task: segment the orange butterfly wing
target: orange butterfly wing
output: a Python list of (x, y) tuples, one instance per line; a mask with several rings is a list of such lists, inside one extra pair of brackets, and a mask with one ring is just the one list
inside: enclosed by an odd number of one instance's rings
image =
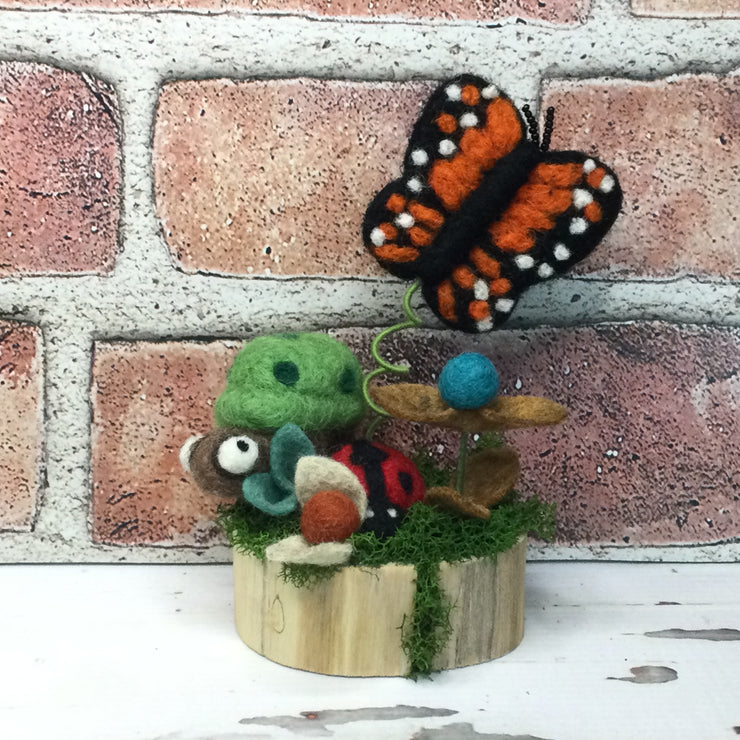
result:
[(513, 103), (495, 87), (476, 77), (464, 75), (443, 86), (431, 97), (414, 129), (405, 155), (402, 177), (392, 182), (377, 195), (367, 210), (363, 227), (364, 240), (370, 251), (388, 271), (400, 277), (409, 278), (421, 273), (422, 279), (432, 278), (418, 261), (430, 251), (441, 229), (480, 186), (486, 174), (497, 162), (515, 149), (525, 136), (524, 124)]
[(450, 326), (471, 332), (488, 331), (508, 318), (520, 294), (532, 284), (564, 272), (594, 249), (616, 218), (621, 204), (621, 191), (615, 174), (604, 165), (580, 152), (541, 152), (537, 143), (526, 139), (524, 122), (510, 99), (480, 78), (464, 74), (442, 85), (431, 97), (413, 131), (404, 160), (403, 175), (378, 193), (366, 213), (362, 231), (366, 245), (388, 272), (403, 278), (420, 277), (425, 299), (435, 313)]
[(579, 152), (554, 152), (544, 155), (543, 160), (533, 168), (526, 183), (517, 190), (498, 219), (494, 220), (451, 275), (437, 284), (425, 283), (422, 289), (425, 299), (445, 322), (457, 328), (473, 332), (487, 331), (504, 322), (510, 315), (519, 296), (529, 286), (565, 272), (592, 251), (614, 222), (621, 205), (621, 193), (616, 176), (606, 165)]

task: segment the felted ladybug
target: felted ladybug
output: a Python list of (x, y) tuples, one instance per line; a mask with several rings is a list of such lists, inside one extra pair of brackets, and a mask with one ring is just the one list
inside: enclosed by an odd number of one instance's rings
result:
[(401, 523), (409, 507), (424, 498), (425, 488), (423, 480), (418, 470), (412, 461), (400, 452), (386, 445), (364, 440), (359, 440), (345, 445), (331, 457), (346, 466), (355, 474), (367, 493), (368, 499), (367, 511), (360, 531), (373, 532), (379, 539), (393, 535)]

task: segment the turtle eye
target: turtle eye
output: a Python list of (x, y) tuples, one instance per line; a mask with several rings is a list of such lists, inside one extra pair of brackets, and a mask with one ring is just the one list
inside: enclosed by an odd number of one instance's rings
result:
[(224, 472), (234, 475), (247, 475), (254, 468), (259, 456), (259, 448), (256, 441), (245, 435), (241, 435), (228, 438), (219, 445), (216, 455), (216, 463)]

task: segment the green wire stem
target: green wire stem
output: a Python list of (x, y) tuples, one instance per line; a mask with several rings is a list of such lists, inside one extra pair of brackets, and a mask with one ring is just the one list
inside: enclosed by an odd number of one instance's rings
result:
[(384, 373), (392, 373), (400, 375), (408, 374), (409, 368), (404, 365), (395, 365), (384, 360), (379, 352), (379, 345), (392, 333), (409, 328), (415, 328), (421, 326), (421, 320), (411, 307), (411, 299), (420, 286), (420, 281), (416, 280), (406, 291), (403, 301), (403, 308), (406, 320), (390, 327), (379, 333), (373, 340), (371, 344), (371, 355), (379, 367), (365, 374), (363, 378), (362, 389), (364, 399), (369, 406), (381, 418), (377, 418), (370, 424), (365, 437), (370, 438), (375, 429), (382, 420), (390, 415), (387, 411), (373, 401), (369, 392), (369, 385), (374, 378)]
[(461, 434), (456, 475), (456, 489), (459, 493), (463, 493), (464, 482), (468, 453), (469, 432), (462, 432)]

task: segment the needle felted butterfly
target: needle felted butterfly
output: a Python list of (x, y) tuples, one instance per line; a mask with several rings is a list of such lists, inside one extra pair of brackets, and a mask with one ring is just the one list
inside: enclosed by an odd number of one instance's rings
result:
[(529, 139), (524, 119), (508, 96), (478, 76), (464, 74), (446, 82), (433, 93), (415, 126), (403, 162), (403, 176), (389, 184), (372, 200), (363, 222), (363, 238), (367, 247), (385, 269), (402, 279), (420, 278), (424, 299), (439, 318), (452, 327), (469, 332), (485, 332), (506, 321), (520, 295), (528, 286), (562, 273), (591, 252), (610, 228), (621, 208), (622, 196), (616, 175), (596, 158), (577, 151), (548, 151), (553, 111), (549, 111), (541, 143), (535, 119), (526, 105), (523, 110), (528, 119)]

